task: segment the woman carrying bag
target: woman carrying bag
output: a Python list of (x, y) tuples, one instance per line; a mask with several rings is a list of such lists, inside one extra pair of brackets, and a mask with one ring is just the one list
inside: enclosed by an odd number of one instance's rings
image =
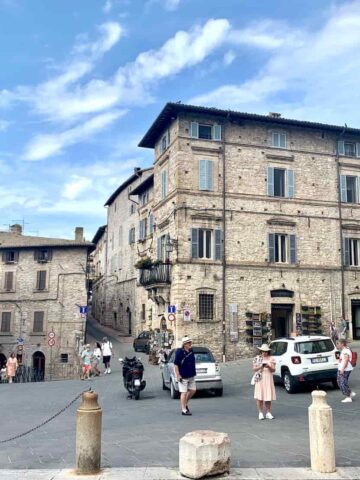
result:
[[(270, 411), (272, 401), (276, 400), (275, 385), (274, 387), (273, 375), (276, 363), (274, 358), (270, 356), (271, 348), (266, 344), (264, 344), (258, 349), (261, 353), (254, 358), (253, 363), (253, 371), (255, 372), (251, 383), (255, 385), (254, 398), (255, 398), (259, 414), (258, 415), (259, 420), (269, 419), (270, 420), (274, 419), (274, 417)], [(265, 402), (265, 415), (264, 417), (263, 408)]]
[(9, 357), (6, 364), (6, 371), (9, 383), (13, 383), (13, 380), (16, 374), (16, 371), (18, 367), (18, 361), (16, 357), (14, 352), (12, 352)]

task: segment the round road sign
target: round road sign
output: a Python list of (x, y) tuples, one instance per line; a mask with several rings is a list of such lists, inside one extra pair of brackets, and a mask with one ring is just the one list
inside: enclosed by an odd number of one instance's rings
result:
[(168, 320), (171, 322), (175, 321), (175, 314), (170, 313), (169, 315), (168, 313)]
[(55, 333), (53, 332), (49, 332), (48, 335), (49, 340), (50, 339), (54, 339), (55, 337)]
[(48, 341), (48, 345), (51, 347), (53, 347), (55, 344), (55, 340), (52, 338), (51, 337)]

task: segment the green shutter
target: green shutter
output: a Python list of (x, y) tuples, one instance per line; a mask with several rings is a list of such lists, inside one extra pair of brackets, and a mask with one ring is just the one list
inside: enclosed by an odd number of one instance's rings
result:
[(191, 122), (191, 137), (194, 138), (199, 138), (199, 124), (195, 122)]
[(275, 234), (269, 233), (268, 236), (268, 262), (272, 263), (275, 262)]
[(207, 190), (207, 181), (206, 170), (207, 170), (206, 166), (207, 161), (205, 160), (199, 160), (199, 190)]
[(287, 175), (287, 184), (288, 196), (289, 198), (293, 198), (294, 197), (295, 189), (295, 175), (293, 170), (288, 170), (286, 171)]
[(274, 168), (270, 166), (268, 166), (267, 169), (267, 195), (270, 196), (274, 196)]
[(340, 184), (341, 198), (341, 202), (347, 202), (347, 193), (346, 176), (344, 175), (340, 175)]
[(290, 254), (290, 263), (292, 264), (296, 264), (297, 259), (296, 250), (296, 237), (295, 235), (291, 235), (289, 236)]
[(213, 127), (213, 140), (220, 141), (221, 141), (221, 125), (215, 124)]
[(337, 154), (341, 156), (344, 156), (345, 154), (345, 149), (344, 142), (343, 140), (339, 140), (337, 143)]
[(198, 239), (199, 235), (198, 230), (197, 228), (193, 228), (192, 230), (191, 228), (191, 257), (194, 258), (198, 258)]
[(222, 231), (220, 230), (215, 230), (215, 260), (221, 260), (223, 255), (222, 254), (223, 250), (222, 243)]
[(344, 266), (349, 266), (350, 264), (350, 239), (348, 238), (344, 238), (343, 240), (344, 258)]

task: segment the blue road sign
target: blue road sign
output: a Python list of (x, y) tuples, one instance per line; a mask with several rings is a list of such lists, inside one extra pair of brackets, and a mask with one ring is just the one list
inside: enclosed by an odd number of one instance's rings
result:
[(168, 313), (170, 313), (175, 314), (176, 312), (176, 306), (174, 305), (169, 305), (168, 308)]
[(17, 339), (17, 345), (23, 345), (24, 341), (25, 340), (21, 337), (20, 337), (18, 338)]
[(80, 306), (80, 314), (87, 314), (87, 306)]

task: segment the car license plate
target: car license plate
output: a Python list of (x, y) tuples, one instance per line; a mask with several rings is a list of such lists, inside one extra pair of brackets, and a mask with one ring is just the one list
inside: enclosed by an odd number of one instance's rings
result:
[(311, 363), (324, 363), (328, 362), (328, 358), (326, 357), (322, 357), (318, 358), (313, 358), (311, 359)]
[(207, 369), (205, 368), (198, 368), (200, 369), (196, 369), (196, 373), (207, 373)]
[(140, 386), (141, 383), (139, 379), (135, 379), (134, 381), (134, 385), (136, 386)]

